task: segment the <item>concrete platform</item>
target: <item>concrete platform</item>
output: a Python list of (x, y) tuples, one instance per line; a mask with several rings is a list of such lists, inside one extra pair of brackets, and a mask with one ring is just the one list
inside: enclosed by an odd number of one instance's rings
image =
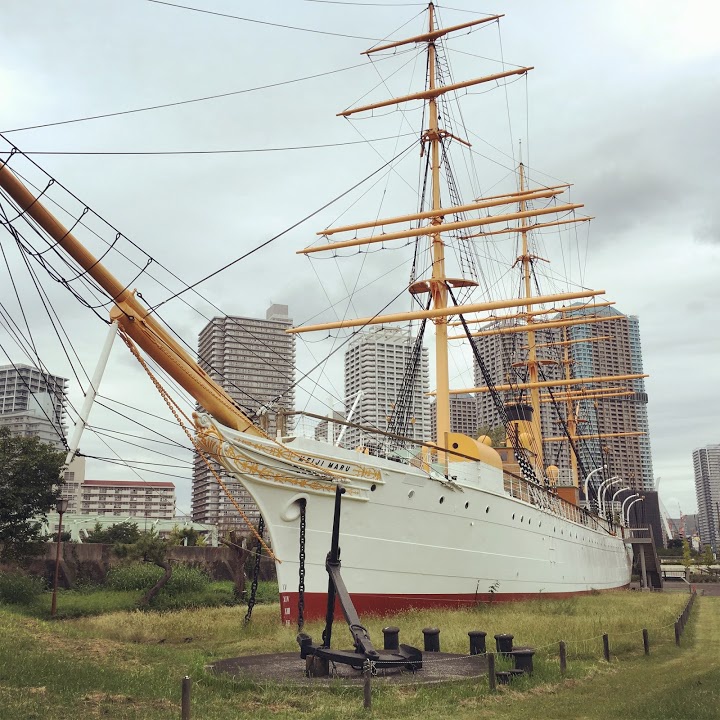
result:
[[(331, 665), (331, 676), (327, 678), (309, 678), (305, 676), (305, 662), (298, 651), (291, 653), (273, 654), (237, 657), (218, 661), (207, 667), (212, 671), (227, 674), (240, 679), (248, 679), (259, 682), (268, 681), (300, 685), (363, 685), (362, 673), (344, 665)], [(477, 677), (487, 673), (487, 660), (485, 655), (470, 656), (445, 653), (423, 653), (423, 668), (418, 671), (378, 669), (372, 681), (400, 685), (430, 684)]]

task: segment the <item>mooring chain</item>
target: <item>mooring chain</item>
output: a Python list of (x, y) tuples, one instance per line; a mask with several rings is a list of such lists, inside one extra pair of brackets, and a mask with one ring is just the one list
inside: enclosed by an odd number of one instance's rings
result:
[(305, 549), (306, 537), (306, 501), (302, 500), (300, 504), (299, 546), (299, 575), (298, 598), (298, 632), (302, 632), (304, 625), (304, 603), (305, 581), (305, 565), (306, 553)]
[[(250, 596), (248, 600), (248, 609), (243, 623), (248, 624), (251, 620), (253, 609), (256, 603), (256, 599), (261, 561), (262, 544), (262, 540), (256, 544), (256, 550)], [(261, 540), (264, 530), (264, 520), (261, 514), (258, 524), (258, 535)]]

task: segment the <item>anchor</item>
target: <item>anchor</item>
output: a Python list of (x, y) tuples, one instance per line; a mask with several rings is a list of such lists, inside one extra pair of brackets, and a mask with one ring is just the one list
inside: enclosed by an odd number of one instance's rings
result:
[[(360, 671), (368, 667), (380, 668), (418, 670), (422, 668), (422, 651), (409, 645), (400, 644), (395, 648), (378, 651), (373, 645), (368, 632), (361, 622), (341, 574), (340, 548), (339, 544), (341, 499), (345, 491), (339, 484), (336, 488), (331, 546), (325, 565), (329, 577), (328, 583), (326, 621), (321, 644), (314, 644), (311, 637), (305, 633), (299, 633), (297, 639), (300, 649), (301, 658), (306, 661), (306, 671), (309, 676), (328, 676), (329, 662), (348, 665)], [(336, 599), (340, 605), (353, 640), (354, 650), (341, 650), (331, 648)]]

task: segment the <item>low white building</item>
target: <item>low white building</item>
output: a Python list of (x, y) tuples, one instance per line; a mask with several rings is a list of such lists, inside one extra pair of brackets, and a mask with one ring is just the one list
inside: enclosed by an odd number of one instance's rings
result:
[(85, 515), (123, 517), (142, 519), (172, 519), (175, 514), (175, 505), (176, 499), (174, 483), (157, 481), (91, 480), (85, 480), (80, 487), (81, 498), (79, 512)]

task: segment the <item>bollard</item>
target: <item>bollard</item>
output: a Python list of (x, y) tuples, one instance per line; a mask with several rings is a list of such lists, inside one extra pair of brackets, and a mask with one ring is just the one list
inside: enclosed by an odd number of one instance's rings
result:
[(440, 630), (437, 628), (425, 628), (422, 630), (424, 637), (424, 650), (427, 652), (440, 652)]
[(517, 670), (529, 675), (533, 673), (533, 657), (535, 653), (535, 649), (528, 647), (521, 647), (519, 648), (514, 648), (512, 652), (515, 670)]
[(606, 662), (610, 662), (609, 637), (607, 633), (603, 635), (603, 648), (604, 658)]
[(496, 634), (494, 636), (496, 643), (496, 651), (509, 659), (513, 649), (513, 640), (514, 636), (511, 634)]
[(399, 628), (394, 626), (384, 627), (382, 631), (384, 636), (384, 650), (399, 650)]
[(475, 630), (468, 633), (469, 638), (470, 650), (469, 654), (471, 655), (486, 654), (486, 632)]
[(680, 646), (680, 629), (679, 624), (676, 620), (674, 627), (675, 635), (675, 642), (677, 646)]
[(488, 669), (488, 674), (489, 688), (492, 692), (496, 690), (496, 682), (495, 661), (495, 657), (494, 653), (487, 653)]
[(648, 630), (646, 629), (642, 629), (644, 651), (645, 655), (649, 655), (650, 652), (649, 647), (649, 641)]
[(566, 643), (560, 640), (559, 645), (560, 669), (561, 675), (565, 675), (567, 671), (566, 647)]
[(363, 666), (363, 707), (367, 710), (371, 709), (371, 677), (372, 673), (370, 661), (366, 661)]
[(191, 716), (190, 714), (191, 710), (191, 679), (189, 676), (185, 676), (182, 681), (181, 704), (181, 716), (182, 720), (190, 720)]

